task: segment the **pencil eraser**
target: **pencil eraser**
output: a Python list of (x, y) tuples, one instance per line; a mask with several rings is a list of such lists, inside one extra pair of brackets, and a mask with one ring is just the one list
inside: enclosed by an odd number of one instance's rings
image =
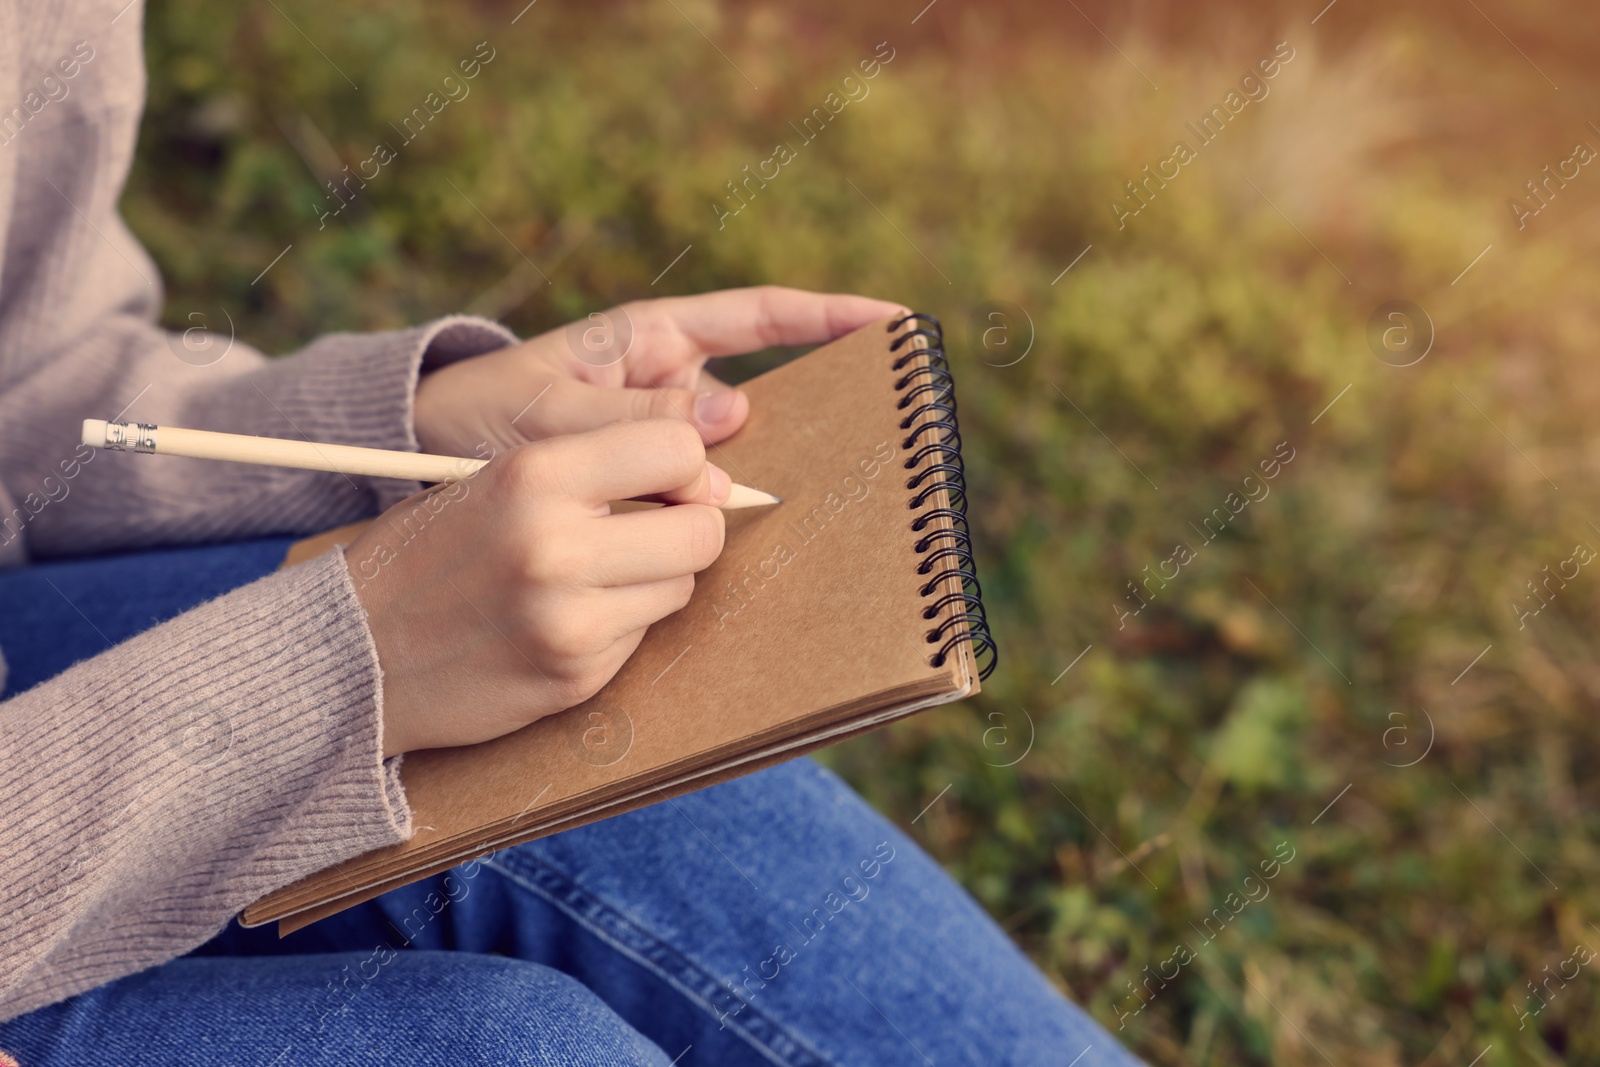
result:
[(92, 419), (86, 419), (82, 421), (81, 443), (98, 448), (105, 448), (108, 424), (106, 420)]

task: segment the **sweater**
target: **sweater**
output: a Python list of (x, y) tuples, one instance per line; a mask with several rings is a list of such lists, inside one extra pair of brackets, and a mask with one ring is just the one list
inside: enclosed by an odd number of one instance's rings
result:
[[(380, 664), (340, 548), (208, 602), (0, 704), (0, 1021), (177, 957), (203, 943), (259, 896), (347, 858), (406, 839), (412, 827), (395, 760), (382, 759)], [(414, 451), (413, 398), (419, 373), (516, 342), (514, 334), (486, 320), (456, 315), (403, 331), (331, 334), (290, 355), (272, 359), (237, 341), (217, 360), (194, 358), (195, 340), (158, 329), (160, 273), (117, 214), (144, 100), (141, 0), (0, 0), (0, 567), (57, 556), (321, 530), (376, 513), (421, 488), (413, 482), (95, 451), (78, 444), (83, 417), (109, 418)], [(227, 746), (174, 744), (196, 723), (228, 722), (233, 734)]]

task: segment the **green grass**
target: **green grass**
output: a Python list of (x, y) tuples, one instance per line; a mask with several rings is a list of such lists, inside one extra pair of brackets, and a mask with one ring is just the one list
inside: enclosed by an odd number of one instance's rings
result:
[[(824, 757), (904, 826), (949, 786), (911, 829), (1061, 985), (1105, 1023), (1127, 1041), (1155, 1063), (1454, 1064), (1600, 1060), (1592, 966), (1518, 1029), (1528, 989), (1582, 942), (1598, 947), (1593, 765), (1600, 749), (1592, 633), (1600, 576), (1583, 569), (1524, 629), (1510, 604), (1582, 542), (1600, 549), (1587, 424), (1600, 394), (1592, 363), (1599, 174), (1586, 171), (1520, 232), (1505, 202), (1587, 137), (1581, 105), (1596, 81), (1576, 44), (1595, 20), (1541, 3), (1492, 13), (1524, 56), (1470, 12), (1439, 4), (1393, 11), (1347, 1), (1323, 16), (1284, 3), (1225, 14), (1151, 5), (1137, 18), (1086, 6), (1119, 53), (1074, 14), (1018, 4), (981, 12), (948, 1), (927, 13), (690, 2), (531, 7), (511, 26), (521, 3), (224, 6), (163, 0), (149, 15), (150, 105), (125, 214), (164, 268), (171, 325), (225, 310), (252, 344), (284, 352), (326, 330), (388, 328), (469, 309), (531, 334), (625, 299), (765, 282), (890, 296), (944, 318), (959, 386), (981, 576), (1004, 662), (981, 696), (834, 749)], [(1284, 38), (1297, 55), (1221, 136), (1120, 230), (1110, 202)], [(318, 229), (322, 179), (359, 160), (485, 39), (496, 58), (345, 210)], [(885, 39), (896, 58), (722, 230), (712, 204)], [(1428, 358), (1402, 369), (1375, 360), (1365, 337), (1372, 309), (1395, 298), (1421, 303), (1438, 331)], [(1126, 591), (1183, 542), (1194, 559), (1119, 627)], [(1182, 942), (1195, 956), (1153, 998), (1132, 993)], [(1209, 540), (1202, 521), (1246, 488), (1258, 497)], [(1294, 458), (1253, 490), (1243, 480), (1286, 443)], [(982, 316), (989, 301), (1009, 302), (1007, 348)]]

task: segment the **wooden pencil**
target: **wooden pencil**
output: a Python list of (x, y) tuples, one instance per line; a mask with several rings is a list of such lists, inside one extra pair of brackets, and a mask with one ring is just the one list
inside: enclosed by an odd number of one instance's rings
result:
[[(82, 423), (82, 443), (98, 448), (277, 466), (356, 475), (386, 477), (432, 483), (450, 482), (466, 478), (484, 466), (487, 460), (233, 434), (176, 427), (86, 419)], [(719, 507), (730, 510), (781, 503), (777, 496), (735, 483), (728, 500)]]

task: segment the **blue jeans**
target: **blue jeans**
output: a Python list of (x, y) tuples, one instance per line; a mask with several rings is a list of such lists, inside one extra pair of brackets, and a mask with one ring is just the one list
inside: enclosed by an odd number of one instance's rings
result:
[[(1069, 1067), (1135, 1063), (1113, 1038), (1053, 989), (980, 908), (923, 851), (830, 773), (806, 758), (500, 853), (379, 897), (280, 940), (272, 929), (230, 928), (185, 957), (0, 1025), (0, 1045), (26, 1067), (143, 1064), (284, 1067), (307, 1064), (567, 1065), (1057, 1065)], [(271, 568), (282, 541), (53, 564), (0, 577), (0, 602), (32, 601), (33, 619), (0, 618), (0, 645), (14, 665), (8, 692), (25, 687), (41, 671), (13, 654), (50, 625), (58, 641), (80, 637), (73, 659), (104, 646), (69, 601), (93, 602), (100, 630), (113, 641)], [(144, 600), (117, 608), (116, 589), (136, 589)]]

